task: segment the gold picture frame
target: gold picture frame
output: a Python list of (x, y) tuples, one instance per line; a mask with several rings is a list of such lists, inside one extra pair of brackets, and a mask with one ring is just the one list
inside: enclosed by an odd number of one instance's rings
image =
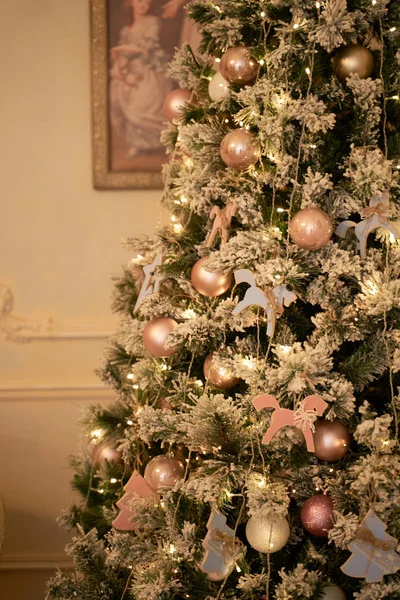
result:
[(92, 103), (93, 153), (93, 184), (96, 189), (159, 189), (163, 187), (162, 175), (160, 171), (148, 171), (144, 170), (128, 171), (113, 171), (110, 167), (110, 134), (109, 111), (109, 51), (108, 28), (108, 0), (90, 0), (91, 22)]

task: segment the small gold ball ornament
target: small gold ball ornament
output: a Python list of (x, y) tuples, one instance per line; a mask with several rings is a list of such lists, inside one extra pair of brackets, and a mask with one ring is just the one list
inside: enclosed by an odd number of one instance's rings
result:
[(229, 132), (222, 140), (220, 147), (221, 158), (228, 167), (239, 170), (245, 170), (257, 163), (260, 157), (260, 149), (254, 136), (248, 131), (246, 129), (240, 128)]
[(357, 74), (362, 79), (368, 78), (372, 74), (374, 67), (374, 57), (370, 50), (358, 44), (351, 44), (340, 49), (333, 58), (333, 70), (335, 75), (341, 82), (345, 82), (346, 78), (350, 76), (350, 74)]
[(332, 223), (328, 215), (318, 207), (307, 207), (297, 212), (292, 218), (289, 229), (291, 236), (296, 245), (305, 250), (314, 250), (319, 249), (328, 243), (331, 238), (333, 231)]
[(163, 490), (172, 488), (175, 484), (175, 483), (183, 478), (185, 473), (185, 467), (181, 461), (174, 457), (169, 457), (162, 455), (154, 458), (147, 464), (144, 473), (144, 478), (149, 487), (155, 492), (158, 492)]
[(224, 79), (231, 83), (244, 86), (254, 82), (257, 77), (259, 70), (259, 65), (255, 59), (251, 57), (248, 47), (242, 46), (237, 46), (231, 48), (222, 56), (220, 64), (220, 72)]
[(218, 366), (215, 362), (215, 355), (211, 352), (206, 358), (203, 367), (203, 372), (205, 377), (207, 381), (217, 388), (222, 390), (229, 389), (237, 385), (240, 381), (240, 379), (236, 378), (230, 371), (224, 368)]
[(165, 98), (163, 105), (163, 114), (171, 123), (182, 116), (182, 110), (185, 104), (186, 103), (191, 101), (193, 95), (191, 91), (186, 89), (180, 89), (180, 88), (170, 92)]
[(225, 274), (209, 271), (206, 268), (205, 264), (207, 260), (207, 256), (195, 262), (191, 272), (191, 282), (195, 289), (201, 294), (207, 297), (216, 297), (225, 293), (231, 285), (232, 281), (232, 273)]
[(325, 586), (322, 590), (323, 594), (324, 594), (321, 599), (322, 600), (346, 600), (346, 597), (344, 593), (338, 586), (334, 584), (329, 584), (331, 585)]
[(164, 345), (169, 335), (177, 325), (177, 322), (170, 318), (164, 317), (159, 317), (151, 320), (145, 327), (142, 334), (143, 342), (146, 349), (150, 354), (156, 357), (168, 357), (172, 355), (177, 351), (178, 347), (165, 348)]
[(261, 512), (252, 516), (249, 520), (246, 526), (246, 536), (249, 543), (255, 550), (263, 553), (270, 554), (280, 550), (287, 544), (290, 534), (290, 529), (289, 524), (285, 517), (275, 513), (265, 513)]

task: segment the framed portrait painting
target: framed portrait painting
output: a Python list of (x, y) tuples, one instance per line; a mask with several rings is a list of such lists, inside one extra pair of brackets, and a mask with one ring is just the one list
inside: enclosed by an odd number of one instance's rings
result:
[(160, 141), (161, 132), (166, 126), (162, 108), (165, 96), (177, 86), (168, 76), (167, 68), (176, 48), (188, 41), (195, 52), (201, 38), (197, 26), (185, 18), (185, 6), (189, 0), (91, 0), (93, 145), (94, 186), (99, 189), (152, 189), (162, 187), (161, 168), (168, 158)]

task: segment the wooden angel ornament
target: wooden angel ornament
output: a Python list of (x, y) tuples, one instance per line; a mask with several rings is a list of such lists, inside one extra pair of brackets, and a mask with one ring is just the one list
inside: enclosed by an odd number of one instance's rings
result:
[(214, 243), (216, 236), (219, 234), (221, 238), (221, 247), (229, 240), (229, 230), (233, 216), (234, 216), (237, 210), (237, 205), (233, 202), (228, 202), (226, 206), (222, 209), (215, 205), (212, 208), (210, 214), (210, 219), (214, 219), (212, 230), (209, 235), (206, 242), (206, 247), (211, 248)]
[(283, 285), (276, 286), (273, 290), (265, 291), (257, 287), (254, 275), (249, 269), (238, 270), (234, 273), (236, 284), (244, 283), (248, 283), (250, 287), (246, 290), (245, 297), (238, 304), (232, 313), (235, 316), (245, 309), (252, 305), (258, 305), (266, 311), (268, 321), (267, 330), (267, 335), (272, 338), (275, 331), (276, 321), (283, 313), (284, 307), (287, 307), (296, 300), (296, 295)]
[(226, 518), (220, 513), (216, 511), (212, 511), (207, 524), (208, 533), (203, 541), (203, 545), (205, 552), (204, 557), (200, 566), (201, 570), (206, 573), (212, 581), (218, 581), (226, 578), (232, 570), (234, 564), (240, 557), (243, 547), (241, 542), (235, 536), (234, 530), (228, 527), (226, 523)]
[(145, 276), (137, 301), (134, 308), (134, 313), (136, 313), (140, 306), (144, 298), (148, 296), (159, 292), (160, 285), (164, 277), (155, 274), (156, 268), (162, 264), (162, 255), (163, 254), (159, 253), (151, 264), (144, 267), (143, 269)]
[(298, 428), (303, 433), (306, 443), (308, 452), (314, 452), (315, 450), (313, 435), (315, 428), (314, 424), (318, 416), (322, 416), (328, 405), (320, 396), (316, 395), (307, 396), (299, 405), (297, 409), (293, 410), (281, 408), (276, 398), (267, 394), (265, 394), (255, 397), (252, 402), (258, 413), (265, 408), (273, 408), (274, 410), (271, 420), (271, 424), (263, 438), (262, 443), (269, 444), (272, 439), (279, 430), (286, 426), (292, 426)]
[(371, 232), (379, 228), (383, 228), (390, 232), (396, 238), (400, 239), (400, 233), (388, 220), (390, 216), (389, 201), (389, 194), (386, 192), (372, 197), (370, 201), (369, 207), (364, 208), (361, 213), (362, 221), (358, 224), (349, 220), (344, 221), (336, 228), (336, 234), (344, 239), (348, 230), (353, 227), (360, 244), (360, 254), (362, 258), (366, 258), (366, 250), (367, 238)]
[(387, 525), (377, 516), (373, 510), (369, 510), (355, 538), (349, 543), (348, 548), (352, 554), (341, 569), (347, 576), (358, 578), (365, 578), (368, 583), (373, 583), (382, 581), (384, 575), (396, 573), (400, 568), (400, 557), (396, 550), (398, 544), (398, 540), (386, 533)]
[(140, 498), (145, 499), (157, 496), (150, 488), (142, 476), (136, 471), (134, 472), (124, 488), (125, 493), (117, 503), (117, 506), (121, 511), (111, 524), (118, 530), (127, 531), (137, 531), (137, 524), (131, 521), (132, 513), (130, 506), (131, 500)]

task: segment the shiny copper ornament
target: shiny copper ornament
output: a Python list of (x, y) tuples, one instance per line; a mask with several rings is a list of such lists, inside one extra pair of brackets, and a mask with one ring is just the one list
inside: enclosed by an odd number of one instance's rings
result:
[(232, 273), (225, 274), (208, 271), (205, 266), (208, 257), (204, 257), (196, 262), (191, 271), (191, 280), (194, 287), (200, 294), (209, 297), (216, 297), (222, 295), (228, 290), (232, 283)]
[(321, 419), (316, 421), (315, 426), (315, 431), (313, 435), (315, 448), (315, 455), (318, 459), (329, 462), (337, 461), (344, 457), (348, 452), (351, 441), (351, 436), (346, 426), (337, 420), (330, 421)]
[(176, 321), (170, 318), (164, 317), (159, 317), (151, 320), (144, 328), (142, 335), (144, 345), (147, 351), (154, 356), (159, 357), (168, 357), (172, 355), (177, 351), (177, 347), (165, 348), (164, 345), (169, 335), (177, 325)]
[(185, 468), (182, 462), (176, 458), (162, 455), (154, 458), (146, 465), (144, 476), (145, 481), (154, 492), (159, 492), (165, 489), (169, 489), (173, 487), (177, 481), (181, 480), (184, 476)]
[(369, 77), (372, 73), (374, 68), (374, 57), (370, 50), (358, 44), (351, 44), (340, 49), (333, 58), (333, 70), (336, 77), (342, 82), (353, 73), (358, 75), (362, 79)]
[(92, 460), (94, 464), (98, 465), (102, 464), (106, 461), (113, 462), (122, 462), (122, 453), (111, 446), (105, 442), (98, 444), (94, 445), (92, 452)]
[(251, 57), (249, 50), (244, 46), (237, 46), (231, 48), (222, 56), (220, 64), (220, 72), (224, 79), (231, 83), (243, 86), (253, 83), (257, 77), (259, 70), (259, 65), (255, 59)]
[(318, 537), (328, 537), (328, 532), (333, 526), (333, 511), (334, 509), (333, 502), (330, 496), (322, 494), (318, 494), (311, 497), (305, 502), (301, 510), (301, 520), (304, 528), (310, 533)]
[[(180, 118), (182, 109), (186, 102), (190, 102), (192, 98), (192, 92), (186, 89), (180, 89), (180, 88), (170, 92), (165, 98), (163, 105), (163, 113), (166, 118), (171, 122), (175, 120)], [(149, 97), (149, 103), (151, 100)]]
[(215, 354), (211, 353), (206, 357), (203, 367), (203, 372), (206, 380), (217, 388), (222, 390), (229, 389), (237, 385), (240, 381), (240, 379), (236, 378), (231, 372), (224, 368), (217, 366), (214, 361), (213, 363), (214, 355)]
[(245, 129), (241, 128), (229, 132), (223, 139), (220, 146), (220, 154), (223, 161), (228, 167), (239, 170), (245, 170), (257, 163), (260, 157), (260, 149), (254, 136), (248, 131)]
[(303, 249), (310, 250), (315, 250), (324, 246), (331, 238), (333, 231), (332, 223), (328, 215), (318, 207), (308, 207), (297, 212), (293, 217), (290, 224), (290, 234), (296, 245)]

